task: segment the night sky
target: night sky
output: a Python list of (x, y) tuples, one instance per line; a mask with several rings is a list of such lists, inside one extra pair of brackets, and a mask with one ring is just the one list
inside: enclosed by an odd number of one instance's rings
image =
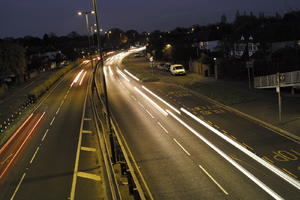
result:
[[(263, 12), (267, 15), (274, 15), (276, 12), (283, 13), (294, 10), (300, 10), (300, 0), (105, 0), (97, 0), (101, 19), (101, 24), (104, 30), (116, 27), (124, 30), (133, 29), (140, 31), (169, 30), (178, 26), (187, 27), (196, 24), (204, 25), (203, 24), (219, 22), (221, 14), (225, 14), (230, 22), (238, 9), (241, 13), (253, 11), (254, 15)], [(77, 10), (91, 10), (92, 0), (0, 0), (0, 38), (6, 37), (41, 36), (45, 33), (53, 32), (58, 35), (64, 35), (74, 30), (80, 34), (85, 33), (84, 24), (85, 22), (83, 17), (76, 16)]]

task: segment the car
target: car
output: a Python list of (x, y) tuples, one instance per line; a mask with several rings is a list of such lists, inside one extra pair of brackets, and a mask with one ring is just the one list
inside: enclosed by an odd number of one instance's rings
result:
[(183, 65), (179, 64), (174, 64), (170, 66), (170, 71), (172, 75), (184, 75), (186, 74), (185, 67), (184, 69)]
[(170, 69), (170, 65), (172, 64), (168, 63), (160, 63), (156, 66), (157, 68), (158, 69), (162, 71), (167, 71), (167, 73)]

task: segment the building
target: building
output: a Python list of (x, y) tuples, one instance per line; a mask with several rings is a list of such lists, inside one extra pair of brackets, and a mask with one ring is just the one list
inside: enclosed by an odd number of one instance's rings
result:
[(241, 58), (246, 50), (246, 47), (248, 47), (247, 52), (248, 50), (248, 56), (251, 57), (254, 53), (258, 51), (260, 43), (254, 41), (253, 37), (251, 36), (246, 40), (244, 36), (242, 36), (240, 40), (237, 42), (233, 44), (233, 48), (230, 52), (230, 55), (237, 58)]

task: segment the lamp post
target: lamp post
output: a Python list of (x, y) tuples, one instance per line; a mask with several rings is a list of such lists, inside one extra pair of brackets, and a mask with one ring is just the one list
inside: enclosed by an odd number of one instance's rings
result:
[(91, 52), (91, 48), (90, 35), (89, 21), (88, 16), (90, 14), (95, 14), (95, 11), (93, 10), (91, 11), (79, 11), (76, 13), (80, 16), (83, 16), (84, 14), (86, 22), (86, 27), (88, 35), (89, 51), (90, 52)]
[[(98, 13), (96, 0), (92, 0), (93, 6), (93, 8), (95, 12), (95, 17), (97, 34), (98, 42), (98, 51), (100, 55), (100, 59), (99, 63), (102, 70), (101, 69), (101, 73), (103, 88), (105, 102), (106, 114), (106, 120), (108, 128), (111, 145), (112, 155), (112, 162), (114, 163), (116, 162), (116, 158), (115, 145), (113, 133), (110, 119), (111, 119), (110, 111), (109, 107), (109, 103), (107, 91), (106, 78), (105, 79), (104, 68), (103, 55), (100, 38), (100, 29), (98, 17)], [(94, 69), (94, 76), (95, 78), (96, 67)]]

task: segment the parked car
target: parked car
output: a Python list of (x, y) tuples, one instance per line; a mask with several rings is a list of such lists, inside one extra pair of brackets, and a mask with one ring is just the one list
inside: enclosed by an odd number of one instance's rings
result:
[(167, 73), (170, 69), (171, 64), (169, 63), (160, 63), (156, 66), (157, 68), (158, 69), (163, 71), (167, 71)]
[(170, 66), (170, 71), (172, 75), (184, 75), (186, 74), (185, 67), (184, 69), (183, 65), (179, 64), (174, 64)]

